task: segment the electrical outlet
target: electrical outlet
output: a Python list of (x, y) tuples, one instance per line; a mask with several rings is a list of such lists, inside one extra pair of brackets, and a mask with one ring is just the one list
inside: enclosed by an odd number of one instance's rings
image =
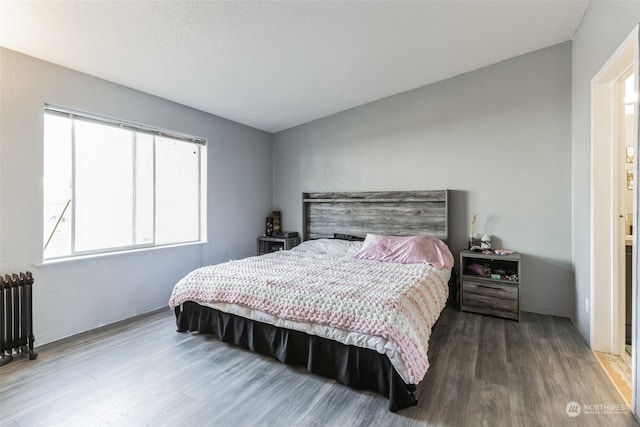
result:
[(588, 315), (590, 312), (589, 298), (587, 297), (585, 297), (585, 310)]

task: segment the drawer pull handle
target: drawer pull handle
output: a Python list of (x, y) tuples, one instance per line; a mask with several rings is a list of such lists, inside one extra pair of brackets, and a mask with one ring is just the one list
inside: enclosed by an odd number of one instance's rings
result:
[(495, 287), (484, 285), (482, 285), (478, 284), (477, 287), (480, 288), (490, 289), (494, 290), (505, 291), (503, 288)]

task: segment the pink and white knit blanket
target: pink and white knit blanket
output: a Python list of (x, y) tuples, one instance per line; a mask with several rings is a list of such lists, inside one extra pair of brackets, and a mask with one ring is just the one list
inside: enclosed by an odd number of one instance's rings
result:
[(428, 368), (427, 350), (431, 330), (446, 303), (450, 270), (440, 270), (425, 264), (403, 264), (337, 257), (290, 251), (281, 251), (276, 253), (200, 268), (190, 273), (175, 285), (168, 305), (173, 308), (187, 301), (207, 304), (223, 302), (237, 306), (242, 306), (286, 320), (291, 324), (315, 324), (381, 338), (392, 347), (390, 360), (407, 384), (418, 384), (424, 377)]

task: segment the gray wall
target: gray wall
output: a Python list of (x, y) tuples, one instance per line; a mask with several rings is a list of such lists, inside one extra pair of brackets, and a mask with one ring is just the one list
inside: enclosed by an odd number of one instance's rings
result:
[(590, 234), (591, 210), (591, 120), (591, 80), (611, 56), (626, 37), (640, 21), (640, 3), (636, 1), (592, 1), (589, 6), (575, 35), (572, 62), (572, 163), (573, 245), (573, 257), (575, 265), (576, 285), (576, 323), (583, 337), (589, 342), (591, 329), (590, 316), (584, 309), (584, 299), (590, 296), (590, 254), (591, 238)]
[(444, 81), (394, 96), (278, 133), (274, 137), (274, 207), (282, 210), (286, 228), (301, 231), (301, 192), (307, 191), (411, 190), (452, 189), (451, 246), (456, 253), (465, 246), (472, 214), (478, 212), (477, 232), (493, 235), (495, 246), (517, 250), (524, 254), (521, 302), (524, 310), (570, 317), (574, 311), (574, 281), (571, 262), (571, 80), (571, 43), (567, 42), (512, 59)]
[[(0, 49), (0, 197), (0, 274), (29, 270), (35, 274), (34, 322), (37, 345), (158, 308), (166, 306), (173, 284), (192, 268), (255, 254), (256, 236), (263, 232), (264, 218), (272, 209), (272, 135), (242, 125), (5, 49)], [(42, 266), (42, 235), (43, 105), (45, 101), (85, 111), (196, 135), (208, 138), (208, 243), (152, 250)]]

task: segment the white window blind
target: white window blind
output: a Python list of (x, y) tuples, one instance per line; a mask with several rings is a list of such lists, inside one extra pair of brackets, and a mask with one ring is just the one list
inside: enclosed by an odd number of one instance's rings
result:
[(206, 139), (70, 110), (56, 106), (46, 105), (44, 112), (44, 199), (43, 256), (44, 260), (200, 241), (204, 240), (206, 164)]

